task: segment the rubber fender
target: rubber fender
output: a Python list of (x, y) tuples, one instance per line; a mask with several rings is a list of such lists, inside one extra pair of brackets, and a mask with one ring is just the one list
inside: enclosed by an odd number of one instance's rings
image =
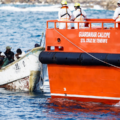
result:
[(69, 64), (67, 65), (71, 64), (76, 65), (74, 64), (79, 65), (80, 65), (80, 57), (81, 53), (67, 53), (63, 52), (65, 53), (60, 52), (58, 53), (56, 53), (55, 56), (55, 63), (58, 64)]
[[(88, 53), (90, 54), (82, 53), (75, 53), (59, 52), (48, 52), (44, 51), (40, 53), (39, 58), (40, 62), (44, 64), (59, 64), (72, 65), (76, 65), (91, 66), (97, 66), (99, 65), (104, 66), (108, 66), (110, 64), (118, 66), (120, 66), (120, 54), (115, 54), (99, 53)], [(105, 62), (102, 62), (103, 61)], [(107, 63), (109, 64), (106, 64)]]
[[(107, 57), (107, 54), (104, 54), (104, 53), (90, 53), (90, 55), (87, 54), (85, 53), (82, 53), (81, 57), (80, 57), (81, 65), (107, 65), (104, 63), (100, 61), (98, 61), (101, 60), (103, 61), (106, 62), (106, 57)], [(94, 56), (93, 58), (92, 56)], [(98, 59), (100, 59), (98, 60)], [(91, 56), (90, 55), (91, 55)], [(95, 58), (94, 58), (95, 57)], [(97, 58), (97, 59), (96, 59)]]
[(117, 66), (120, 66), (120, 54), (108, 54), (106, 60), (106, 62)]
[(57, 53), (53, 52), (46, 52), (44, 51), (40, 53), (39, 57), (39, 61), (44, 64), (50, 64), (55, 63), (54, 60), (54, 55)]

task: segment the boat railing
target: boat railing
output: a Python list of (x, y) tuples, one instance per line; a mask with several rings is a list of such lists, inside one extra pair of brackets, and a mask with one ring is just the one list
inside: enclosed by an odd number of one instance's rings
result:
[[(68, 23), (75, 24), (73, 23), (77, 23), (78, 27), (76, 28), (81, 29), (101, 29), (101, 30), (105, 29), (103, 30), (108, 29), (120, 29), (120, 22), (115, 22), (115, 20), (111, 19), (87, 19), (86, 21), (82, 22), (67, 21), (63, 21), (53, 20), (48, 20), (47, 23), (47, 29), (53, 29), (51, 28), (58, 29), (59, 29), (59, 24), (61, 23), (65, 23), (66, 25), (65, 29), (69, 29), (67, 28), (68, 24)], [(84, 27), (79, 27), (80, 22), (81, 23), (84, 23), (85, 24)], [(71, 27), (71, 29), (74, 29), (74, 27)], [(107, 24), (109, 25), (104, 25)], [(49, 25), (50, 23), (50, 27)]]

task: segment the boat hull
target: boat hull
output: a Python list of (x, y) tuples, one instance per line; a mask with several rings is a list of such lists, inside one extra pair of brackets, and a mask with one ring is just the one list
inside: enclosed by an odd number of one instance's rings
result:
[(120, 69), (114, 68), (115, 67), (99, 66), (87, 66), (69, 65), (64, 65), (48, 64), (49, 77), (51, 94), (53, 96), (58, 96), (78, 99), (84, 100), (85, 99), (89, 100), (90, 99), (94, 101), (106, 102), (110, 103), (109, 101), (117, 102), (120, 101), (120, 77), (119, 72), (120, 74)]
[(5, 88), (9, 90), (18, 90), (29, 91), (29, 77), (25, 77), (25, 78), (15, 81), (11, 83), (10, 83), (0, 86), (1, 88)]
[(10, 83), (4, 84), (6, 85), (1, 85), (0, 87), (3, 88), (5, 88), (9, 90), (15, 90), (30, 91), (39, 91), (40, 89), (40, 83), (41, 85), (40, 76), (40, 71), (34, 72), (35, 71), (31, 71), (31, 75), (20, 79), (18, 80), (16, 80)]
[[(120, 29), (120, 23), (116, 23), (113, 19), (86, 19), (85, 24), (89, 25), (82, 28), (76, 29), (67, 29), (67, 21), (63, 21), (66, 23), (66, 29), (61, 29), (57, 28), (58, 21), (52, 20), (47, 21), (46, 36), (46, 46), (44, 55), (40, 58), (40, 62), (48, 64), (48, 69), (50, 85), (51, 95), (54, 97), (58, 96), (68, 98), (73, 98), (81, 100), (100, 101), (100, 102), (111, 101), (116, 102), (120, 101), (120, 61), (120, 49), (119, 45), (120, 43), (119, 39)], [(54, 24), (53, 28), (49, 28), (49, 23), (50, 25), (52, 21)], [(95, 27), (96, 23), (101, 25)], [(80, 21), (75, 23), (79, 25)], [(115, 26), (118, 24), (118, 27)]]
[(42, 70), (44, 66), (39, 62), (38, 57), (40, 53), (40, 52), (44, 50), (44, 48), (40, 47), (39, 48), (35, 48), (33, 49), (23, 57), (19, 59), (8, 65), (0, 70), (0, 87), (5, 87), (3, 88), (18, 90), (33, 91), (38, 90), (36, 91), (40, 90), (40, 84), (43, 76), (42, 75)]

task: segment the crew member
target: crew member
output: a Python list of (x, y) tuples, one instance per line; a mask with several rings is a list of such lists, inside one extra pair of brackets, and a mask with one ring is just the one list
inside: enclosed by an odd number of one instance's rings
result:
[(40, 45), (36, 43), (34, 47), (40, 47)]
[(2, 66), (4, 64), (5, 54), (4, 53), (0, 51), (0, 70)]
[(16, 60), (24, 56), (25, 54), (24, 50), (23, 52), (19, 47), (16, 51), (16, 53), (14, 59)]
[(120, 21), (120, 0), (118, 0), (117, 4), (118, 6), (115, 11), (114, 14), (113, 19), (117, 21), (116, 22)]
[[(74, 8), (75, 6), (75, 11), (73, 13), (73, 18), (72, 16), (73, 21), (78, 22), (84, 22), (86, 18), (86, 14), (81, 8), (79, 3), (75, 3)], [(85, 25), (84, 23), (79, 23), (79, 28), (82, 27), (86, 26)], [(74, 23), (75, 30), (76, 29), (78, 29), (78, 23)]]
[[(62, 5), (61, 9), (60, 9), (58, 14), (59, 20), (60, 21), (70, 21), (71, 17), (71, 15), (72, 15), (70, 10), (69, 9), (67, 5), (67, 1), (66, 0), (62, 0), (61, 5)], [(66, 24), (64, 23), (59, 23), (59, 29), (65, 29), (66, 28)], [(70, 29), (71, 29), (71, 24), (69, 23), (67, 23), (67, 28)]]
[(6, 57), (9, 61), (9, 63), (8, 64), (14, 61), (14, 54), (11, 50), (11, 48), (12, 47), (8, 46), (7, 45), (5, 53)]

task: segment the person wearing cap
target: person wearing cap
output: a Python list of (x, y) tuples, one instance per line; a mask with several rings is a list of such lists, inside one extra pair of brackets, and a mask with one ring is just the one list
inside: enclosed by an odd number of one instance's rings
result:
[(11, 51), (12, 48), (9, 46), (7, 46), (6, 49), (5, 53), (6, 57), (9, 61), (9, 63), (13, 62), (14, 60), (14, 52)]
[[(62, 0), (61, 4), (62, 6), (60, 10), (59, 11), (58, 15), (59, 21), (70, 21), (71, 20), (71, 16), (72, 14), (67, 5), (67, 1), (66, 0)], [(66, 24), (64, 23), (59, 23), (59, 29), (65, 29), (66, 28)], [(69, 23), (67, 23), (67, 29), (71, 29), (71, 24)]]
[(115, 11), (114, 14), (113, 19), (117, 21), (115, 22), (120, 21), (120, 0), (118, 0), (117, 4), (118, 6)]
[[(75, 3), (74, 5), (75, 11), (73, 13), (72, 17), (73, 21), (77, 22), (81, 22), (85, 21), (86, 17), (87, 17), (86, 12), (81, 9), (80, 4), (81, 3)], [(79, 29), (80, 27), (84, 27), (85, 24), (83, 23), (79, 23)], [(78, 24), (76, 23), (74, 23), (75, 30), (76, 29), (78, 29)]]

